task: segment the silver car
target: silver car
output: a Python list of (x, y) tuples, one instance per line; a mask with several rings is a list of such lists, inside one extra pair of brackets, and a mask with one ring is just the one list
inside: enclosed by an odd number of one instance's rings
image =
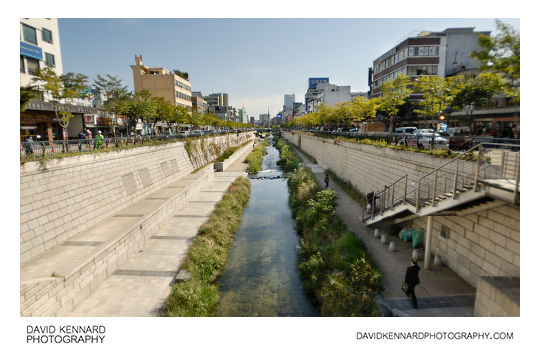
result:
[(449, 142), (438, 133), (416, 133), (415, 136), (419, 148), (430, 149), (433, 141), (434, 148), (439, 149), (449, 149)]

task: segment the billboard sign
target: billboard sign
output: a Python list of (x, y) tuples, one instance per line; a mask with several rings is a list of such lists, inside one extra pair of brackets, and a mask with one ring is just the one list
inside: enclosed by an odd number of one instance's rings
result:
[(324, 83), (329, 83), (329, 78), (309, 78), (309, 89), (315, 89), (317, 85), (317, 84)]
[(42, 49), (41, 48), (21, 41), (20, 44), (20, 55), (22, 55), (39, 60), (43, 59)]

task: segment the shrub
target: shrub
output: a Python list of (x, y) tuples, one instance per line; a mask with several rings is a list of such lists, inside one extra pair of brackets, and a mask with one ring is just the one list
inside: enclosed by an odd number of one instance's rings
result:
[(380, 289), (381, 274), (374, 265), (362, 242), (354, 233), (350, 232), (340, 218), (335, 214), (336, 196), (334, 191), (322, 189), (318, 184), (315, 177), (309, 168), (301, 163), (300, 159), (293, 149), (281, 139), (277, 138), (274, 143), (280, 152), (280, 164), (283, 170), (289, 173), (288, 183), (290, 192), (289, 201), (299, 235), (298, 265), (299, 273), (308, 296), (319, 309), (322, 316), (374, 316), (378, 313), (373, 297)]

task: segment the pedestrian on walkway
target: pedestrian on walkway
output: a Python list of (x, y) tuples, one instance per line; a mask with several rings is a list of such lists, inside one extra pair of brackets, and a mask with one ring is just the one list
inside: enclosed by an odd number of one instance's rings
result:
[(420, 284), (419, 276), (418, 275), (420, 268), (417, 263), (417, 260), (413, 258), (411, 261), (411, 265), (406, 269), (405, 282), (407, 285), (406, 295), (412, 297), (412, 304), (413, 308), (417, 309), (418, 307), (417, 300), (414, 289), (416, 285)]
[(325, 188), (328, 189), (329, 183), (329, 176), (327, 173), (324, 180), (325, 184)]
[(104, 136), (103, 136), (101, 131), (98, 131), (98, 134), (96, 136), (96, 142), (95, 147), (96, 149), (100, 149), (102, 143), (104, 139)]

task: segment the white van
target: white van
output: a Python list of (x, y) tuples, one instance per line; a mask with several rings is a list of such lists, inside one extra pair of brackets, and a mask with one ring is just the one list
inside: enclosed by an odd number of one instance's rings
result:
[(418, 129), (416, 127), (412, 127), (408, 126), (410, 127), (400, 127), (395, 129), (394, 132), (394, 133), (401, 134), (410, 134), (414, 133), (415, 129), (416, 130)]

